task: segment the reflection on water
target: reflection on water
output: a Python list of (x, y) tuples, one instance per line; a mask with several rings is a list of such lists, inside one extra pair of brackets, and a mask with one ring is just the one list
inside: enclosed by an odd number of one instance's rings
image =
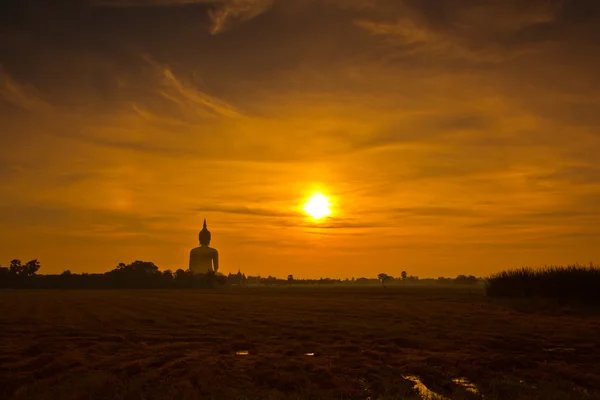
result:
[(236, 351), (236, 355), (245, 356), (249, 355), (249, 352), (247, 351)]
[(314, 353), (305, 353), (306, 356), (313, 356), (316, 354)]
[(532, 389), (537, 389), (537, 386), (535, 385), (528, 384), (528, 383), (521, 379), (520, 378), (519, 383), (522, 385), (527, 386)]
[(403, 375), (402, 378), (406, 380), (412, 381), (414, 384), (414, 389), (418, 391), (419, 394), (423, 400), (449, 400), (449, 399), (428, 389), (420, 380), (418, 377), (409, 375)]
[[(369, 386), (367, 382), (364, 378), (359, 378), (358, 382), (363, 391), (368, 393), (369, 391)], [(367, 396), (367, 400), (369, 400), (372, 398), (368, 397)]]
[(467, 379), (465, 378), (457, 378), (452, 380), (454, 383), (461, 386), (466, 390), (472, 393), (479, 395), (479, 391), (475, 385)]

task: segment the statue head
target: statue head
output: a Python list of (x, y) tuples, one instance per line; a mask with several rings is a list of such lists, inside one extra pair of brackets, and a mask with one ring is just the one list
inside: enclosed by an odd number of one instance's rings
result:
[(204, 219), (203, 229), (200, 231), (199, 236), (199, 241), (201, 245), (209, 245), (211, 240), (211, 234), (209, 230), (208, 232), (206, 221), (206, 219)]

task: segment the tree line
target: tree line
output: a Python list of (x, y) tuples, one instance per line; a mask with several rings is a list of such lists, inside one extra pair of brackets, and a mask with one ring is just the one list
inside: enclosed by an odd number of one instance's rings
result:
[(31, 260), (24, 264), (17, 260), (12, 260), (9, 267), (0, 267), (0, 288), (27, 289), (136, 289), (151, 288), (155, 289), (172, 288), (208, 288), (226, 285), (227, 277), (221, 274), (210, 273), (204, 274), (193, 274), (188, 270), (179, 269), (174, 272), (170, 270), (161, 271), (154, 263), (145, 261), (135, 261), (129, 264), (119, 263), (113, 270), (103, 273), (72, 273), (69, 269), (60, 274), (38, 274), (40, 266), (39, 260)]
[(408, 283), (476, 284), (480, 280), (473, 276), (460, 275), (456, 278), (419, 279), (419, 277), (410, 275), (403, 271), (399, 277), (395, 278), (387, 274), (379, 274), (378, 278), (336, 279), (329, 278), (309, 279), (295, 279), (293, 275), (288, 275), (287, 280), (271, 276), (248, 276), (240, 271), (236, 274), (224, 275), (220, 273), (193, 274), (188, 270), (179, 269), (175, 271), (167, 270), (162, 271), (152, 262), (138, 260), (128, 264), (120, 263), (113, 269), (104, 273), (72, 273), (69, 269), (60, 274), (37, 274), (41, 266), (40, 262), (35, 259), (23, 264), (19, 259), (11, 260), (9, 267), (0, 267), (0, 288), (59, 289), (133, 289), (152, 288), (156, 289), (179, 288), (209, 288), (227, 285), (238, 285), (243, 286), (250, 285), (273, 286), (298, 285), (325, 285), (354, 284), (358, 285)]

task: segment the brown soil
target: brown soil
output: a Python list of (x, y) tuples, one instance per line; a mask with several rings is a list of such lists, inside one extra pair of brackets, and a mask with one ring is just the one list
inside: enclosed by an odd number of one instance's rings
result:
[(0, 291), (0, 398), (31, 399), (328, 399), (419, 399), (413, 383), (402, 376), (418, 376), (428, 388), (448, 398), (465, 399), (481, 398), (452, 381), (457, 378), (468, 378), (486, 399), (572, 399), (600, 397), (600, 317), (593, 315), (522, 313), (487, 300), (479, 290), (448, 288), (370, 287), (362, 288), (234, 288), (217, 291)]

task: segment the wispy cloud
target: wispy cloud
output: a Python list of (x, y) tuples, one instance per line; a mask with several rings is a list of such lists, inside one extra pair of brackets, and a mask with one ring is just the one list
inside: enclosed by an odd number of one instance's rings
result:
[(205, 4), (210, 6), (208, 13), (211, 21), (210, 34), (215, 35), (220, 34), (226, 31), (236, 24), (242, 22), (250, 20), (266, 12), (273, 4), (275, 0), (100, 0), (95, 3), (97, 6), (110, 7), (178, 7), (196, 4)]
[(409, 55), (433, 56), (437, 59), (463, 59), (475, 63), (499, 63), (527, 51), (539, 50), (539, 46), (535, 47), (531, 46), (532, 42), (546, 41), (551, 31), (550, 27), (555, 27), (561, 6), (561, 2), (532, 1), (524, 5), (526, 12), (521, 11), (522, 3), (505, 2), (493, 3), (483, 3), (464, 1), (458, 1), (452, 6), (426, 2), (398, 2), (397, 8), (402, 17), (393, 19), (386, 18), (370, 19), (364, 18), (355, 20), (356, 25), (377, 36), (384, 38), (388, 44), (396, 48), (395, 56), (388, 53), (388, 58), (394, 57), (404, 59)]
[(397, 208), (390, 211), (399, 216), (433, 217), (437, 218), (456, 217), (473, 217), (479, 214), (471, 208), (429, 206), (431, 207), (413, 207)]
[(195, 211), (203, 213), (210, 212), (243, 215), (257, 216), (260, 217), (296, 217), (300, 215), (299, 213), (288, 212), (277, 210), (268, 209), (262, 208), (257, 208), (238, 206), (229, 206), (214, 205), (210, 206), (204, 206), (200, 207)]
[(230, 28), (231, 25), (236, 22), (246, 21), (254, 18), (267, 11), (272, 5), (275, 0), (228, 0), (216, 5), (209, 13), (210, 17), (212, 21), (211, 34), (215, 35), (223, 32)]
[(188, 85), (183, 84), (174, 74), (172, 70), (168, 67), (164, 67), (161, 71), (163, 76), (166, 90), (161, 93), (167, 98), (182, 106), (192, 106), (201, 107), (214, 113), (229, 117), (236, 117), (240, 116), (239, 112), (232, 106), (228, 103)]
[(5, 69), (1, 64), (0, 66), (0, 101), (11, 106), (24, 110), (34, 112), (47, 112), (51, 110), (51, 106), (44, 100), (42, 98), (38, 91), (33, 86), (21, 83), (14, 79)]
[(225, 101), (200, 90), (194, 86), (188, 83), (184, 83), (173, 71), (169, 66), (159, 64), (147, 55), (143, 58), (154, 67), (161, 77), (161, 84), (162, 88), (159, 92), (164, 98), (172, 102), (183, 109), (194, 111), (203, 110), (212, 114), (228, 117), (240, 117), (241, 115), (235, 107)]

